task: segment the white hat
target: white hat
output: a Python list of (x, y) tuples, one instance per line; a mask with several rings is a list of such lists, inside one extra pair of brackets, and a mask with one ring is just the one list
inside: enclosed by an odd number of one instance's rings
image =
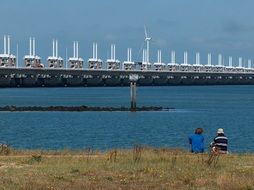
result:
[(224, 134), (224, 130), (221, 128), (220, 127), (217, 131), (218, 134)]

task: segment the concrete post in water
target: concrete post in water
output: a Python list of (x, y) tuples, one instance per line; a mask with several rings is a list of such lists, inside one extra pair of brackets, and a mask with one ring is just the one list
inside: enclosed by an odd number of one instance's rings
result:
[(130, 87), (131, 103), (131, 111), (134, 112), (136, 111), (136, 83), (138, 79), (138, 75), (136, 74), (131, 74), (129, 77), (130, 83)]
[(130, 90), (131, 96), (131, 111), (134, 112), (136, 111), (136, 82), (131, 82), (130, 84), (130, 88), (131, 92)]

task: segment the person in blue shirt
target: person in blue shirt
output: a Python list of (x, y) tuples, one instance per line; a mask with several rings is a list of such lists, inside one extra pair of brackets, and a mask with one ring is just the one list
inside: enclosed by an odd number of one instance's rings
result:
[(195, 130), (195, 134), (194, 134), (190, 136), (189, 137), (189, 143), (191, 146), (191, 152), (194, 153), (203, 153), (204, 151), (204, 138), (202, 134), (203, 133), (203, 129), (202, 128), (198, 128)]

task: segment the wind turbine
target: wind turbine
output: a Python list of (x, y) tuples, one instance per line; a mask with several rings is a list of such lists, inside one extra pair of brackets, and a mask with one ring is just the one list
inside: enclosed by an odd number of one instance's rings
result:
[(144, 26), (145, 38), (146, 46), (147, 44), (146, 51), (147, 51), (146, 54), (146, 62), (149, 63), (149, 53), (150, 43), (151, 37), (148, 37), (146, 26)]

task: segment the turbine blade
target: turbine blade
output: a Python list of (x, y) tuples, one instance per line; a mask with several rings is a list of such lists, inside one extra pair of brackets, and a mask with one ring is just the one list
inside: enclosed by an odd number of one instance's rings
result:
[(145, 38), (148, 38), (146, 26), (144, 25)]

